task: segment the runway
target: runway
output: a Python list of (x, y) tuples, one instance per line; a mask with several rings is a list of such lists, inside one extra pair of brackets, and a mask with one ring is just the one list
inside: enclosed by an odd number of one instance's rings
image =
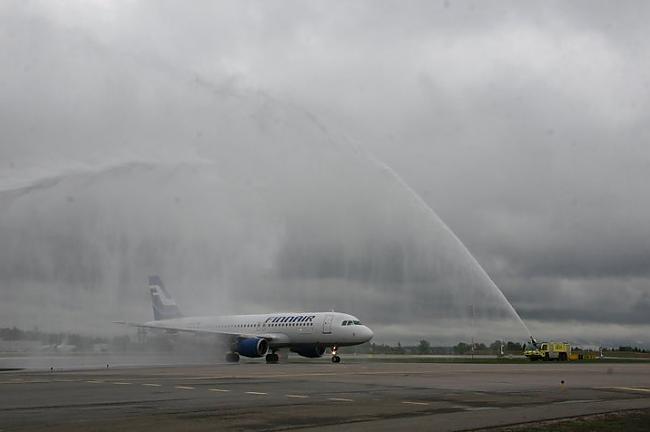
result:
[(136, 430), (150, 431), (267, 430), (375, 430), (468, 430), (533, 421), (629, 409), (650, 408), (650, 364), (609, 364), (547, 363), (525, 364), (351, 363), (333, 364), (317, 361), (312, 363), (215, 365), (206, 366), (145, 367), (45, 372), (7, 372), (0, 374), (0, 431), (95, 431)]

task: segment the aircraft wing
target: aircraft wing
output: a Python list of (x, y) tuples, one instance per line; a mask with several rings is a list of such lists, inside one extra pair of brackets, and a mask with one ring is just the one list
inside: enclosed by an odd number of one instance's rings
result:
[(274, 341), (279, 338), (280, 334), (266, 334), (262, 335), (256, 334), (239, 333), (225, 332), (217, 330), (192, 328), (183, 327), (163, 326), (141, 323), (136, 323), (124, 321), (113, 321), (113, 323), (132, 327), (152, 329), (162, 330), (170, 332), (182, 332), (196, 334), (212, 335), (235, 338), (263, 338), (269, 341), (269, 342)]

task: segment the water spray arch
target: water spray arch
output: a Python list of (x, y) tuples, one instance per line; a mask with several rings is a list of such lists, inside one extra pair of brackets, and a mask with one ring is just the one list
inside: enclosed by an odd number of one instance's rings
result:
[[(526, 336), (517, 313), (467, 249), (433, 211), (396, 172), (326, 126), (312, 114), (259, 93), (207, 91), (205, 82), (193, 83), (195, 97), (188, 103), (172, 109), (162, 130), (149, 131), (152, 137), (172, 137), (164, 142), (167, 149), (192, 147), (190, 152), (174, 151), (172, 160), (134, 160), (133, 156), (112, 165), (65, 171), (1, 194), (0, 229), (3, 244), (13, 245), (0, 262), (7, 287), (7, 314), (14, 305), (37, 311), (50, 304), (53, 315), (40, 314), (44, 326), (52, 319), (62, 328), (102, 328), (114, 318), (148, 318), (149, 307), (141, 292), (147, 273), (161, 274), (187, 312), (199, 314), (261, 312), (271, 310), (318, 310), (334, 308), (360, 316), (374, 328), (378, 342), (412, 342), (423, 338), (439, 343)], [(184, 135), (191, 143), (177, 141)]]

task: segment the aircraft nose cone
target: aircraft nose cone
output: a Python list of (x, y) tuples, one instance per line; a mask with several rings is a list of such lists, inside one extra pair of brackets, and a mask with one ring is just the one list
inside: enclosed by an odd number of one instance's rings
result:
[(367, 340), (371, 340), (374, 335), (374, 334), (371, 329), (367, 328), (369, 327), (364, 326), (363, 335), (366, 339)]

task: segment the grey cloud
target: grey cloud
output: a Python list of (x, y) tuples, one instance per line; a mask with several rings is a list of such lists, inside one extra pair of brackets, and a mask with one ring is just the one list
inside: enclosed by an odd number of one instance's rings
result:
[[(1, 115), (0, 174), (2, 201), (3, 244), (16, 245), (2, 253), (3, 300), (34, 314), (43, 300), (36, 295), (54, 275), (62, 295), (48, 300), (68, 311), (77, 295), (84, 305), (102, 300), (112, 313), (124, 303), (133, 315), (145, 313), (146, 300), (132, 291), (147, 271), (169, 268), (169, 283), (226, 309), (237, 306), (258, 310), (278, 300), (273, 292), (286, 292), (291, 307), (321, 308), (324, 302), (368, 312), (389, 339), (430, 332), (427, 312), (453, 304), (462, 324), (447, 322), (447, 336), (468, 335), (469, 299), (463, 289), (451, 256), (436, 249), (439, 236), (400, 188), (365, 163), (354, 148), (362, 148), (388, 163), (432, 206), (465, 243), (534, 328), (542, 332), (562, 331), (562, 323), (575, 322), (573, 337), (586, 341), (626, 338), (639, 342), (647, 321), (650, 250), (648, 185), (650, 123), (649, 116), (648, 6), (642, 3), (546, 2), (435, 2), (333, 4), (324, 2), (177, 3), (65, 4), (6, 2), (0, 8)], [(488, 300), (478, 315), (501, 316)], [(150, 227), (146, 203), (159, 211)], [(228, 286), (221, 295), (209, 294), (214, 286)], [(233, 224), (214, 228), (212, 220)], [(189, 302), (199, 313), (206, 305)], [(247, 259), (257, 270), (242, 269)]]

